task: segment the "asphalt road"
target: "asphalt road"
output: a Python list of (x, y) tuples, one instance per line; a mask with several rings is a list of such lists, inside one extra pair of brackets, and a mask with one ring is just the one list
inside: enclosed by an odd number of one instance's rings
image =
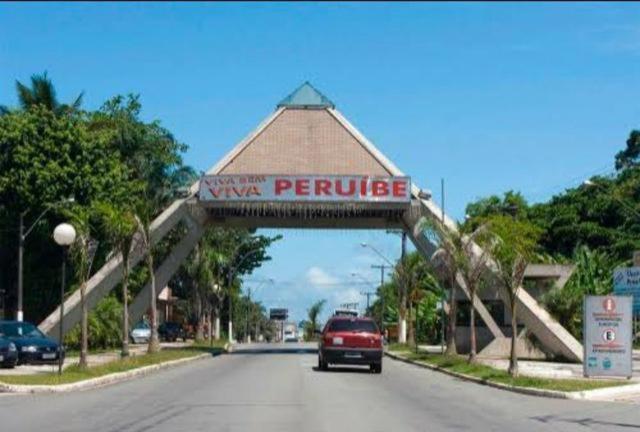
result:
[(637, 405), (556, 400), (520, 395), (460, 381), (447, 376), (385, 358), (383, 375), (370, 374), (366, 369), (355, 370), (343, 368), (329, 372), (315, 371), (316, 357), (311, 345), (251, 345), (232, 354), (199, 361), (128, 382), (73, 394), (14, 396), (0, 396), (0, 432), (66, 432), (225, 431), (293, 432), (308, 431), (388, 432), (421, 431), (627, 431), (640, 430), (640, 411)]

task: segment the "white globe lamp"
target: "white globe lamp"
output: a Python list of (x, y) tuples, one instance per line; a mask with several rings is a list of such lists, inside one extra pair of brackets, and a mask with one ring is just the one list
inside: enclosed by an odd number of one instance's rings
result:
[(60, 223), (54, 230), (53, 236), (56, 243), (61, 246), (70, 246), (75, 241), (76, 235), (76, 231), (72, 225), (67, 223)]

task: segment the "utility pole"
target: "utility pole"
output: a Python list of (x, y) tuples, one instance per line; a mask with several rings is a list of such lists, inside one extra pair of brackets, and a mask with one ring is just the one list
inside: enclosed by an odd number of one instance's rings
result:
[(384, 331), (384, 316), (385, 308), (384, 295), (382, 291), (384, 284), (384, 278), (385, 270), (391, 268), (391, 265), (381, 264), (379, 265), (371, 265), (371, 268), (376, 269), (380, 269), (381, 274), (380, 287), (380, 291), (381, 291), (380, 295), (381, 309), (380, 318), (381, 330)]
[(398, 329), (399, 333), (398, 338), (399, 343), (407, 343), (407, 321), (406, 317), (407, 303), (407, 277), (405, 264), (406, 248), (406, 244), (407, 236), (405, 231), (403, 229), (401, 237), (400, 277), (400, 286), (401, 292)]
[(21, 212), (19, 219), (19, 239), (18, 262), (18, 284), (17, 303), (16, 320), (22, 323), (23, 319), (23, 258), (25, 237), (24, 232), (24, 217), (26, 212)]
[(366, 291), (364, 292), (360, 292), (361, 295), (366, 296), (367, 301), (366, 304), (365, 315), (369, 313), (368, 312), (370, 305), (370, 297), (376, 294), (372, 291)]
[(249, 331), (250, 308), (251, 306), (251, 287), (249, 287), (248, 290), (248, 300), (246, 313), (245, 326), (245, 340), (247, 343), (250, 342)]

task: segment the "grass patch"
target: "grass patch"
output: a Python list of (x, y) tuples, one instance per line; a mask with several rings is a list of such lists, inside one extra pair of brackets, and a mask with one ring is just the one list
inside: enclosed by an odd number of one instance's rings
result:
[(387, 349), (390, 351), (399, 352), (407, 352), (414, 351), (415, 347), (414, 346), (407, 343), (399, 343), (395, 342), (387, 345)]
[(436, 366), (451, 371), (479, 378), (484, 381), (505, 384), (514, 386), (568, 392), (591, 390), (600, 388), (624, 385), (629, 384), (623, 381), (576, 379), (561, 379), (543, 378), (527, 376), (520, 376), (516, 378), (511, 377), (508, 372), (480, 364), (468, 364), (466, 357), (458, 356), (444, 356), (439, 354), (411, 353), (404, 352), (402, 356), (411, 360)]
[(52, 385), (72, 383), (116, 373), (123, 372), (168, 361), (182, 359), (196, 356), (205, 353), (218, 354), (222, 352), (224, 343), (216, 343), (212, 347), (209, 343), (204, 346), (200, 344), (184, 348), (172, 348), (164, 349), (158, 353), (133, 356), (121, 359), (85, 369), (80, 369), (76, 364), (65, 368), (60, 376), (56, 372), (28, 375), (12, 375), (0, 376), (0, 382), (8, 384), (33, 385)]

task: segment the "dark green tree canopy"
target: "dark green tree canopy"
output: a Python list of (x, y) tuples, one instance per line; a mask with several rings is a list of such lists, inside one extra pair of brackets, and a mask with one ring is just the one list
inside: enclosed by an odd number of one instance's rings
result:
[(615, 157), (615, 168), (620, 171), (629, 168), (639, 166), (640, 150), (640, 130), (632, 130), (626, 142), (626, 148), (617, 153)]

